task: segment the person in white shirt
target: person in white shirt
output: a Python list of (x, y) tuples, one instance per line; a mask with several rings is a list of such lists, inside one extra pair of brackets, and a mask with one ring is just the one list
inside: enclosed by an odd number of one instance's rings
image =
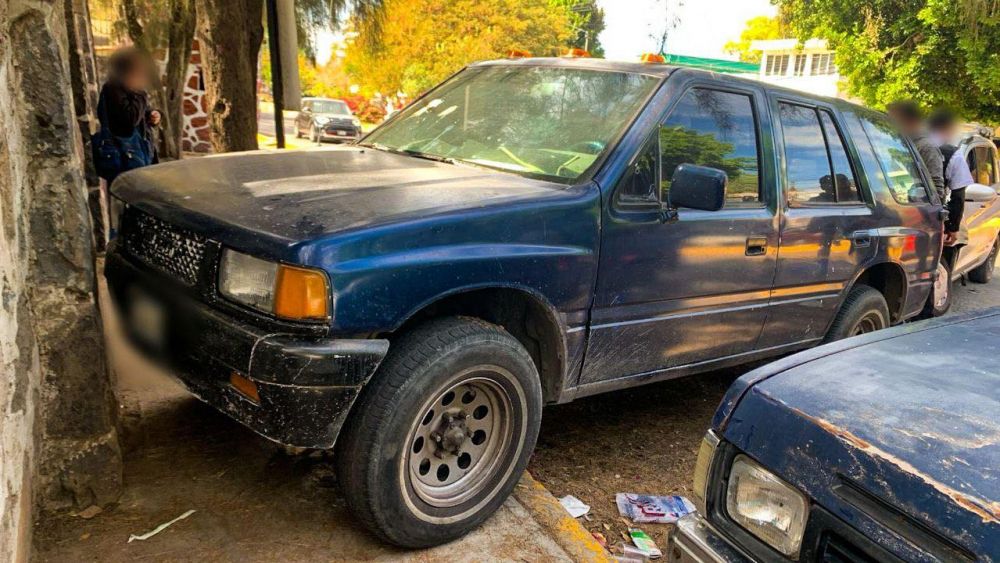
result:
[(941, 109), (932, 113), (928, 120), (928, 128), (931, 138), (941, 151), (944, 161), (944, 173), (945, 185), (948, 196), (947, 206), (949, 210), (949, 216), (945, 226), (945, 245), (950, 246), (957, 242), (964, 210), (965, 189), (975, 182), (964, 157), (956, 145), (952, 144), (958, 133), (958, 122), (954, 114), (950, 111)]

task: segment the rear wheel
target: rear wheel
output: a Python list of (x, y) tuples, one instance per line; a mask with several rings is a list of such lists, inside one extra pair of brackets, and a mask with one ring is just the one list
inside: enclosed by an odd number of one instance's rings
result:
[(466, 534), (490, 516), (505, 501), (523, 472), (535, 444), (541, 419), (542, 398), (539, 378), (533, 360), (521, 344), (502, 328), (476, 319), (457, 317), (430, 321), (394, 343), (391, 352), (362, 394), (336, 450), (338, 475), (349, 506), (380, 538), (399, 546), (415, 548), (441, 544)]
[(920, 315), (921, 319), (933, 318), (944, 315), (950, 308), (952, 301), (952, 288), (951, 271), (946, 261), (943, 257), (939, 262), (935, 277), (935, 281), (930, 294)]
[(890, 327), (890, 318), (888, 309), (885, 299), (881, 293), (872, 287), (859, 284), (850, 291), (827, 334), (823, 343), (826, 343), (879, 330)]
[(988, 283), (992, 278), (995, 267), (998, 254), (1000, 251), (1000, 238), (995, 242), (991, 251), (985, 262), (968, 273), (969, 280), (978, 283)]

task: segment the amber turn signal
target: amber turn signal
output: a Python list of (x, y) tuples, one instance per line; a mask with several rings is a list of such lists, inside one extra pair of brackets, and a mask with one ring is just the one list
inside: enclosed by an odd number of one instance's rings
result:
[(587, 58), (591, 57), (590, 53), (584, 49), (576, 48), (567, 48), (562, 51), (561, 56), (565, 58)]
[(260, 404), (260, 398), (256, 384), (249, 379), (236, 372), (232, 372), (230, 378), (230, 385), (238, 392), (256, 403)]
[(529, 58), (532, 56), (530, 52), (525, 50), (517, 49), (512, 49), (507, 52), (507, 58), (515, 59), (520, 58)]
[(278, 270), (274, 303), (274, 312), (277, 316), (290, 319), (324, 319), (329, 316), (328, 305), (329, 300), (327, 279), (323, 272), (284, 265), (280, 265)]
[(659, 63), (665, 63), (666, 61), (665, 57), (660, 54), (650, 53), (646, 53), (640, 56), (640, 62), (650, 64)]

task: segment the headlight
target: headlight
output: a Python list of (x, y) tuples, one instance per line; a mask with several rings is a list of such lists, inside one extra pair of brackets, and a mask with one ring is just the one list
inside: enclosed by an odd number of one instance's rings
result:
[(355, 117), (353, 118), (352, 119), (352, 123), (355, 125), (353, 126), (360, 127), (361, 125), (361, 123), (359, 119)]
[(108, 209), (109, 216), (108, 233), (109, 239), (113, 240), (117, 237), (121, 227), (121, 220), (127, 206), (124, 201), (114, 196), (109, 194)]
[(808, 501), (803, 494), (773, 474), (745, 456), (741, 455), (734, 460), (730, 473), (727, 494), (727, 512), (735, 522), (786, 556), (795, 557), (799, 551), (808, 514)]
[(321, 271), (275, 263), (235, 251), (226, 249), (223, 253), (220, 265), (219, 290), (222, 295), (234, 301), (283, 318), (292, 319), (324, 319), (328, 317), (329, 290), (325, 274)]

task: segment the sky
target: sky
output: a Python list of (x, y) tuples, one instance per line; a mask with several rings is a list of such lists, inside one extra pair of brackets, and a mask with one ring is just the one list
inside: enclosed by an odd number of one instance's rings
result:
[(607, 59), (634, 60), (644, 52), (656, 52), (659, 42), (650, 36), (659, 36), (666, 18), (664, 2), (668, 2), (679, 18), (679, 23), (668, 36), (666, 52), (675, 54), (714, 58), (736, 58), (723, 52), (724, 44), (739, 37), (747, 20), (760, 15), (774, 16), (777, 10), (768, 0), (598, 0), (598, 4), (604, 9), (606, 27), (600, 37)]

